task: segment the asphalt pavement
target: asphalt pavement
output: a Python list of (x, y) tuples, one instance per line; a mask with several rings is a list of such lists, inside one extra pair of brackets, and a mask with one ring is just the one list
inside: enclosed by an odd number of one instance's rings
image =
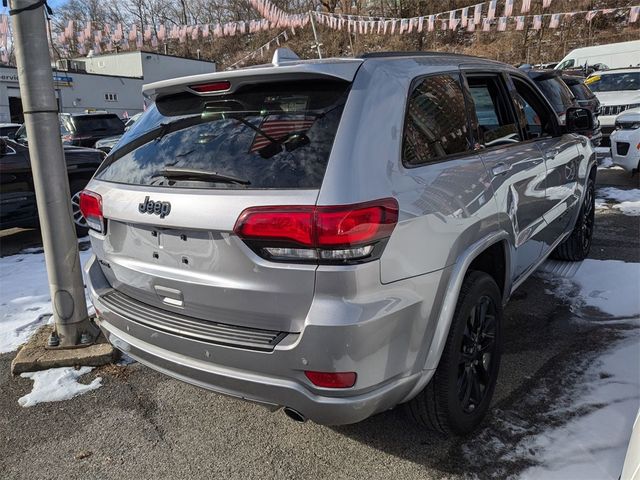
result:
[[(382, 479), (505, 478), (530, 465), (520, 460), (505, 460), (505, 455), (524, 437), (565, 420), (551, 410), (565, 399), (580, 372), (629, 327), (613, 324), (576, 321), (568, 306), (548, 292), (549, 287), (540, 276), (533, 276), (515, 293), (505, 312), (504, 336), (505, 349), (492, 410), (477, 432), (465, 438), (448, 438), (419, 429), (405, 418), (401, 407), (355, 425), (335, 427), (293, 422), (280, 412), (270, 413), (265, 408), (225, 397), (173, 380), (140, 365), (101, 367), (85, 377), (87, 383), (97, 375), (103, 378), (103, 387), (71, 400), (22, 408), (16, 400), (31, 390), (31, 380), (10, 377), (9, 368), (14, 352), (0, 356), (0, 479), (185, 479), (208, 478), (240, 479)], [(640, 262), (640, 217), (625, 216), (612, 210), (598, 213), (591, 258)], [(2, 255), (10, 254), (38, 242), (37, 232), (15, 231), (1, 234)], [(638, 180), (619, 170), (600, 171), (598, 183), (636, 189)]]

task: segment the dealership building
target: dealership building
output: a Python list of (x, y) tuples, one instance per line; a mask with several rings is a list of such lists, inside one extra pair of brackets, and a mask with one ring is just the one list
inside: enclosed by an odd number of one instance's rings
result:
[[(53, 74), (55, 88), (60, 111), (64, 113), (81, 113), (95, 111), (106, 111), (123, 117), (131, 116), (145, 109), (142, 88), (144, 84), (175, 77), (215, 72), (215, 62), (164, 55), (153, 52), (136, 51), (92, 56), (59, 61)], [(14, 66), (0, 65), (0, 123), (22, 123), (24, 119), (17, 70)]]

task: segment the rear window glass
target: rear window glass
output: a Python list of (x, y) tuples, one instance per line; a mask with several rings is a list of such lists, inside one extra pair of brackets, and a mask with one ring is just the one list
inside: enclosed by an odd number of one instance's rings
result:
[(106, 132), (111, 132), (122, 133), (124, 130), (124, 123), (119, 118), (111, 116), (108, 117), (94, 116), (88, 117), (76, 117), (72, 119), (76, 132), (83, 134), (88, 134)]
[(349, 82), (327, 80), (301, 80), (294, 82), (281, 82), (248, 86), (228, 95), (202, 96), (186, 93), (160, 98), (125, 135), (97, 173), (96, 178), (107, 181), (137, 185), (191, 188), (318, 188), (322, 181), (349, 87)]
[(580, 100), (585, 100), (593, 98), (595, 96), (587, 86), (583, 83), (575, 83), (568, 86), (576, 98)]
[(552, 105), (557, 113), (564, 113), (567, 107), (574, 105), (574, 97), (571, 91), (561, 79), (557, 78), (550, 78), (543, 80), (536, 80), (536, 84)]

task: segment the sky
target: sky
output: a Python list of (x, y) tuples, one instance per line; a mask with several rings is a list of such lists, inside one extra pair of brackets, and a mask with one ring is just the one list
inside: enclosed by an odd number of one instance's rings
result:
[(59, 6), (63, 5), (68, 0), (48, 0), (48, 2), (47, 2), (52, 9), (54, 9)]

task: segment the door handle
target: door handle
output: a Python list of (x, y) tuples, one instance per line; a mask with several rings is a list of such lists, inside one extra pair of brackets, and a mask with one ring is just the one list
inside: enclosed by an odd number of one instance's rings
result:
[(504, 174), (511, 170), (511, 166), (512, 165), (501, 162), (497, 164), (491, 170), (494, 176), (496, 176)]
[(545, 152), (544, 155), (545, 160), (552, 160), (557, 156), (560, 151), (560, 149), (559, 149), (555, 148), (557, 149), (552, 149)]

